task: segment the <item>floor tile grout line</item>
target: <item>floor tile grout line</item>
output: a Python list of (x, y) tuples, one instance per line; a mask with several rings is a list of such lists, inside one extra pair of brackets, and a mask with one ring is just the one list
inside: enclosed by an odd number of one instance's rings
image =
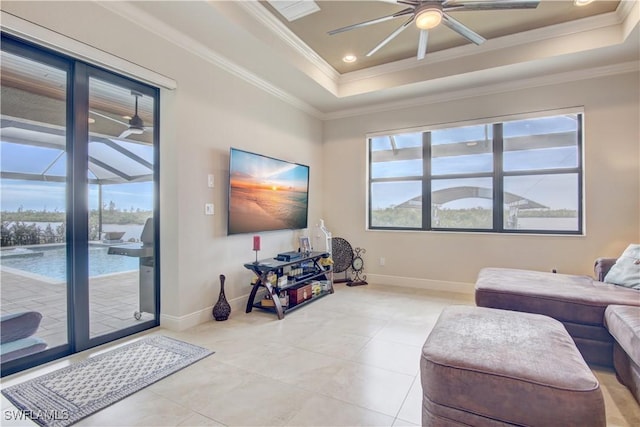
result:
[[(409, 396), (414, 385), (419, 379), (420, 375), (420, 373), (419, 373), (414, 376), (414, 379), (411, 384), (399, 409), (395, 417), (395, 420), (399, 419), (403, 421), (410, 422), (412, 421), (410, 421), (399, 418), (402, 410), (409, 397)], [(395, 421), (394, 422), (395, 425)]]

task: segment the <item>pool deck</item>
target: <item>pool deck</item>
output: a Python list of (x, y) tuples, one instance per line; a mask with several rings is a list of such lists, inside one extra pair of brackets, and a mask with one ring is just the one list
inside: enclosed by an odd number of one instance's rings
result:
[[(67, 343), (67, 319), (66, 284), (62, 282), (54, 282), (39, 280), (36, 276), (20, 274), (3, 268), (0, 272), (0, 315), (26, 311), (37, 311), (43, 315), (40, 327), (35, 335), (45, 340), (50, 347)], [(134, 325), (140, 321), (134, 319), (133, 313), (138, 311), (138, 270), (95, 277), (90, 279), (90, 336), (94, 337), (129, 326)], [(153, 319), (151, 314), (143, 313), (143, 320)]]

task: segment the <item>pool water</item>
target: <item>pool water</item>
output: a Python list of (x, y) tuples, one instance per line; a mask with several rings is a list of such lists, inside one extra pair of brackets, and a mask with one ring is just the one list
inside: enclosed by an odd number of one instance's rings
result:
[[(66, 246), (61, 246), (37, 248), (32, 247), (27, 250), (22, 250), (19, 256), (4, 256), (0, 257), (0, 264), (4, 266), (43, 276), (60, 281), (66, 281), (67, 276), (66, 263)], [(108, 247), (104, 246), (93, 246), (89, 245), (89, 277), (134, 270), (138, 270), (139, 266), (138, 258), (119, 255), (108, 255)]]

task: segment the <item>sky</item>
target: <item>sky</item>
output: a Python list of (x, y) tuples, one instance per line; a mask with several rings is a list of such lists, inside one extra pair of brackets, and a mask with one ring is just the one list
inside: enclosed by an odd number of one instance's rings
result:
[[(491, 173), (494, 167), (491, 149), (487, 152), (467, 155), (446, 155), (446, 144), (464, 145), (459, 150), (465, 150), (464, 143), (469, 141), (475, 148), (478, 142), (488, 140), (491, 147), (492, 124), (485, 124), (431, 131), (431, 139), (434, 155), (431, 164), (431, 171), (434, 176), (467, 173)], [(578, 178), (575, 173), (557, 175), (542, 175), (515, 177), (505, 177), (504, 190), (544, 205), (552, 209), (578, 209)], [(504, 151), (503, 167), (506, 171), (518, 171), (576, 167), (578, 156), (577, 145), (535, 149)], [(553, 139), (553, 134), (575, 132), (577, 127), (576, 114), (505, 122), (503, 130), (505, 141), (522, 136), (537, 135)], [(373, 184), (371, 202), (373, 209), (381, 209), (401, 204), (422, 194), (422, 188), (419, 181), (406, 180), (401, 182), (382, 182)], [(387, 178), (420, 177), (423, 172), (422, 157), (414, 159), (373, 163), (371, 167), (372, 178)], [(467, 178), (463, 179), (432, 180), (432, 190), (462, 186), (492, 188), (491, 178)], [(397, 149), (422, 147), (422, 132), (394, 135), (394, 142)], [(492, 201), (484, 199), (461, 199), (447, 203), (442, 207), (452, 209), (481, 207), (490, 209)], [(389, 150), (392, 142), (388, 136), (372, 137), (372, 151)], [(437, 145), (445, 155), (435, 157)], [(505, 150), (510, 147), (505, 142)]]
[[(20, 206), (25, 210), (34, 210), (39, 211), (43, 210), (64, 212), (66, 210), (65, 203), (65, 184), (53, 182), (25, 181), (2, 179), (0, 185), (0, 211), (17, 211)], [(108, 205), (110, 201), (114, 201), (117, 210), (128, 210), (132, 209), (153, 210), (153, 182), (144, 182), (142, 183), (116, 184), (103, 186), (103, 203)], [(89, 192), (90, 210), (97, 209), (98, 205), (98, 193), (97, 186), (92, 185)]]
[[(43, 180), (28, 180), (2, 179), (0, 183), (0, 211), (15, 211), (20, 207), (27, 210), (65, 211), (65, 184), (60, 182), (46, 181), (46, 177), (59, 178), (65, 176), (67, 157), (63, 148), (38, 146), (0, 141), (0, 167), (3, 172), (19, 173), (39, 176), (43, 176)], [(103, 203), (115, 202), (117, 209), (153, 210), (153, 182), (148, 182), (113, 184), (103, 185)], [(112, 166), (130, 176), (143, 176), (153, 173), (149, 167), (101, 143), (92, 141), (89, 145), (89, 154), (99, 161)], [(153, 147), (112, 138), (113, 143), (148, 162), (153, 164)], [(92, 162), (88, 175), (89, 179), (119, 179), (114, 173), (99, 166), (97, 162)], [(91, 185), (89, 191), (90, 209), (96, 209), (98, 205), (98, 192), (97, 185)]]
[(306, 190), (308, 186), (309, 168), (306, 166), (239, 150), (234, 149), (231, 151), (230, 162), (231, 180), (257, 184), (277, 184), (278, 186), (291, 187), (296, 190), (301, 191)]

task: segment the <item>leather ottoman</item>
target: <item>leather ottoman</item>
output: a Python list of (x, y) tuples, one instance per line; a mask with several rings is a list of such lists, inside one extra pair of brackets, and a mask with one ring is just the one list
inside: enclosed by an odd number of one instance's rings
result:
[(521, 426), (606, 426), (604, 401), (599, 384), (561, 323), (547, 316), (479, 307), (451, 306), (443, 311), (423, 347), (420, 366), (423, 395), (422, 423), (427, 426), (471, 425), (480, 426), (516, 425)]

